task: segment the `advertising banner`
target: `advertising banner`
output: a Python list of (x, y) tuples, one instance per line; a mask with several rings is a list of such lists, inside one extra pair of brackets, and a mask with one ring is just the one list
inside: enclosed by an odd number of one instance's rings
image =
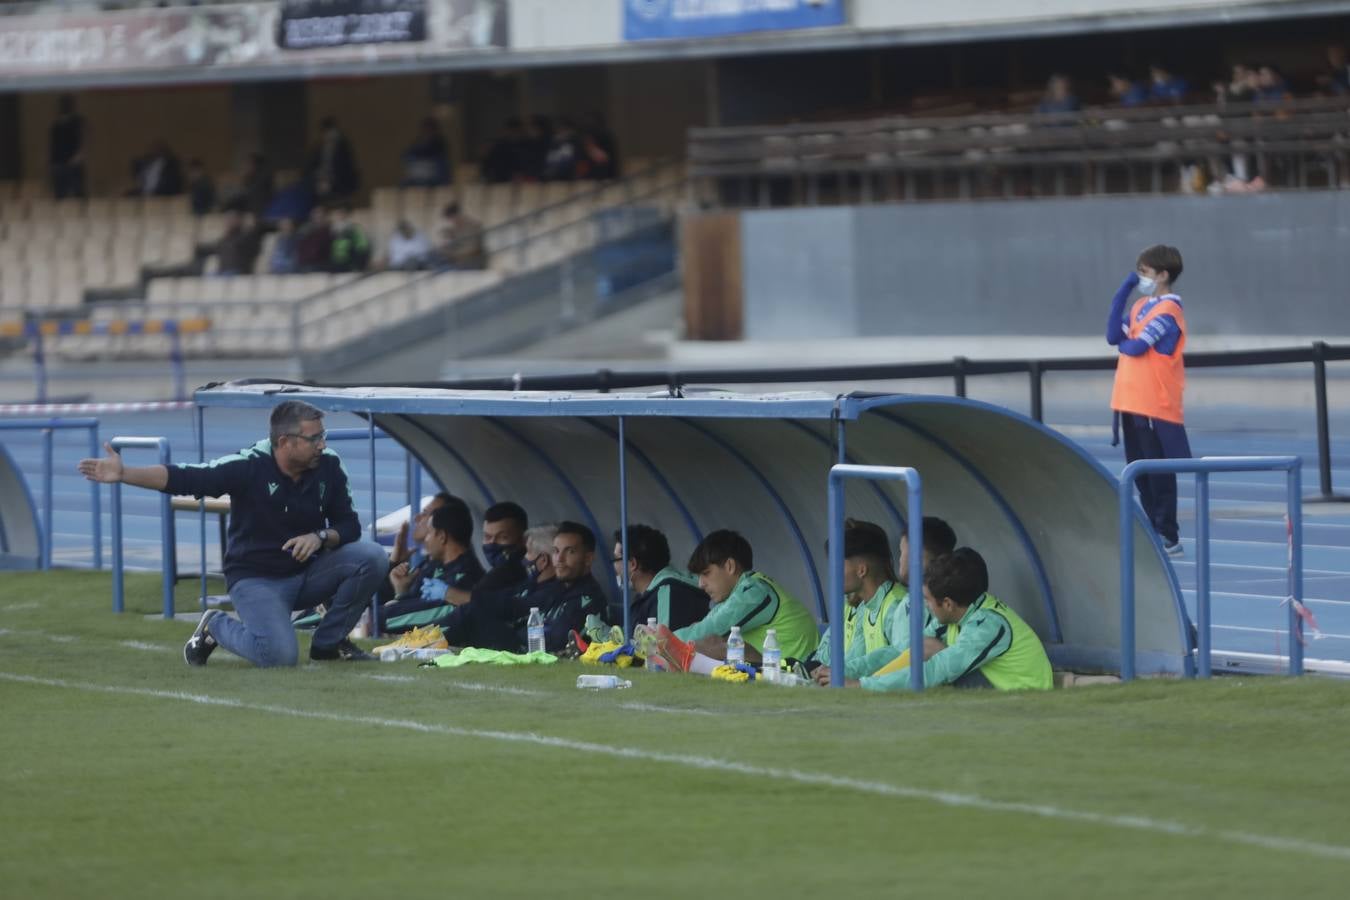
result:
[(109, 73), (233, 67), (364, 61), (440, 55), (450, 51), (506, 46), (507, 13), (503, 0), (302, 0), (295, 2), (135, 9), (103, 12), (42, 13), (0, 17), (0, 79), (28, 75), (63, 75), (78, 72)]
[(631, 41), (665, 39), (684, 39), (733, 35), (761, 31), (816, 28), (844, 25), (844, 0), (622, 0), (624, 4), (624, 39)]

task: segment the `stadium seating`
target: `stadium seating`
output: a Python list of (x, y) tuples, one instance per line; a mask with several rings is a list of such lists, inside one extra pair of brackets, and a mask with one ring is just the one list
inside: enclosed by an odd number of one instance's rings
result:
[[(376, 259), (397, 223), (405, 218), (435, 241), (444, 205), (454, 200), (483, 225), (489, 268), (482, 272), (264, 275), (275, 234), (265, 239), (254, 274), (222, 278), (214, 276), (215, 258), (207, 257), (203, 276), (155, 276), (153, 267), (189, 267), (199, 247), (217, 241), (224, 228), (222, 215), (192, 217), (185, 198), (102, 198), (56, 201), (41, 198), (41, 185), (0, 183), (0, 320), (32, 315), (68, 317), (84, 310), (92, 320), (207, 318), (212, 322), (208, 332), (182, 335), (179, 348), (186, 357), (272, 356), (319, 351), (351, 340), (365, 330), (443, 307), (512, 275), (548, 266), (605, 238), (595, 221), (596, 213), (633, 204), (672, 213), (683, 192), (683, 167), (651, 165), (624, 179), (604, 184), (584, 182), (375, 189), (370, 207), (354, 210), (353, 219), (369, 234)], [(49, 351), (59, 359), (165, 358), (174, 340), (167, 334), (64, 334), (49, 339)], [(85, 304), (90, 289), (117, 289), (130, 298), (107, 303)]]

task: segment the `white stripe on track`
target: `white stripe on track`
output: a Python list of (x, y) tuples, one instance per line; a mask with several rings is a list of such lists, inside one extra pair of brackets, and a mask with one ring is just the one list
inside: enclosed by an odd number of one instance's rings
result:
[(107, 694), (146, 697), (252, 711), (303, 719), (352, 724), (561, 749), (702, 770), (725, 772), (756, 778), (840, 789), (877, 796), (930, 802), (945, 806), (986, 812), (1033, 816), (1059, 821), (1172, 836), (1205, 839), (1350, 863), (1350, 846), (1319, 843), (1290, 838), (1199, 826), (1145, 816), (1116, 815), (1068, 809), (1046, 804), (1001, 801), (976, 795), (928, 789), (775, 767), (768, 767), (710, 757), (614, 746), (532, 733), (477, 729), (373, 716), (361, 716), (264, 704), (202, 694), (52, 679), (0, 671), (0, 680), (18, 683)]

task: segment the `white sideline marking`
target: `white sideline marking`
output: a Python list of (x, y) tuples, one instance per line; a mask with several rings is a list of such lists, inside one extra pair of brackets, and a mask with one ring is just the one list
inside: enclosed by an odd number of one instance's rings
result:
[[(442, 684), (447, 687), (469, 691), (499, 693), (521, 696), (547, 696), (550, 692), (505, 686), (493, 685), (482, 683), (455, 681), (449, 681)], [(419, 680), (413, 676), (389, 674), (366, 674), (358, 677), (370, 680), (403, 683)]]
[(145, 651), (158, 652), (171, 652), (174, 648), (163, 645), (133, 640), (123, 640), (118, 642), (119, 646)]
[(414, 720), (342, 714), (257, 703), (202, 694), (51, 679), (0, 671), (0, 680), (27, 684), (108, 694), (147, 697), (261, 712), (297, 718), (361, 725), (564, 749), (625, 759), (668, 764), (686, 768), (726, 772), (759, 778), (841, 789), (878, 796), (931, 802), (939, 805), (998, 813), (1008, 813), (1105, 827), (1219, 841), (1350, 862), (1350, 847), (1230, 830), (1220, 830), (1149, 817), (1079, 811), (1045, 804), (1001, 801), (970, 794), (942, 791), (782, 768), (761, 766), (710, 757), (614, 746), (532, 733), (476, 729), (427, 723)]
[(35, 609), (39, 607), (38, 602), (22, 602), (3, 606), (0, 606), (0, 612), (11, 612)]

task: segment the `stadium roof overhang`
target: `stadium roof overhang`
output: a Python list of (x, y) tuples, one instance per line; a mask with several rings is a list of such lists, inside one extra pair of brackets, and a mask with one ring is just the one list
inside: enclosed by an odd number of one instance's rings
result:
[[(480, 391), (404, 388), (325, 388), (273, 383), (240, 382), (202, 388), (194, 396), (199, 407), (270, 407), (284, 398), (304, 399), (322, 409), (362, 414), (409, 450), (445, 489), (466, 499), (476, 512), (504, 498), (522, 502), (534, 520), (574, 519), (589, 524), (604, 545), (620, 524), (620, 492), (626, 490), (629, 521), (651, 524), (667, 533), (676, 560), (683, 560), (705, 533), (720, 528), (736, 528), (752, 542), (757, 567), (778, 579), (821, 616), (827, 588), (827, 473), (834, 462), (915, 467), (922, 477), (925, 513), (948, 519), (962, 544), (976, 548), (990, 564), (991, 589), (1036, 628), (1058, 666), (1111, 672), (1119, 668), (1119, 545), (1116, 480), (1078, 445), (1051, 429), (1001, 407), (946, 396), (805, 393), (669, 395)], [(1188, 674), (1192, 666), (1180, 588), (1154, 533), (1136, 507), (1137, 646), (1140, 672)], [(904, 525), (905, 489), (902, 482), (849, 484), (846, 515), (876, 521), (897, 537)], [(598, 553), (597, 575), (612, 583), (607, 553)], [(620, 440), (626, 452), (620, 478)]]

